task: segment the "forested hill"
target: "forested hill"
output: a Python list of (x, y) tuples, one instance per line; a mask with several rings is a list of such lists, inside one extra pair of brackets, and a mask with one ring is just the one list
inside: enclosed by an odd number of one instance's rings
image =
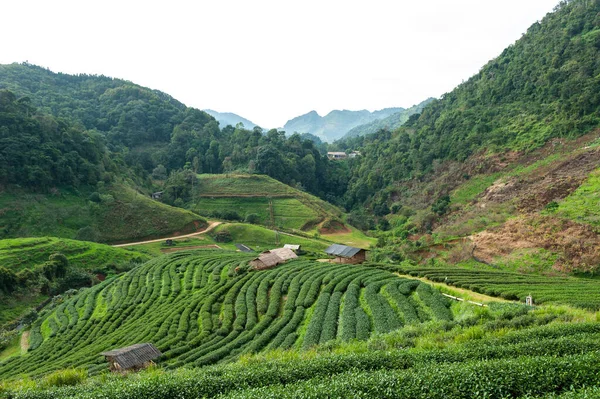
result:
[(84, 129), (95, 130), (104, 134), (111, 145), (133, 147), (154, 142), (168, 143), (175, 127), (187, 120), (193, 119), (193, 123), (202, 127), (210, 122), (213, 130), (218, 130), (217, 122), (209, 115), (201, 111), (189, 108), (165, 93), (149, 89), (124, 80), (110, 78), (105, 76), (81, 75), (71, 75), (53, 72), (47, 69), (25, 63), (0, 66), (0, 89), (10, 90), (19, 97), (28, 97), (34, 106), (38, 107), (40, 111), (81, 124)]
[(479, 151), (500, 152), (511, 150), (525, 152), (541, 146), (554, 137), (577, 137), (600, 125), (600, 1), (574, 0), (562, 2), (553, 12), (531, 26), (523, 37), (482, 68), (480, 72), (451, 92), (425, 107), (422, 113), (411, 117), (405, 126), (392, 134), (386, 132), (347, 141), (347, 147), (363, 147), (363, 157), (348, 194), (348, 202), (352, 207), (379, 192), (382, 202), (388, 193), (380, 191), (395, 182), (423, 176), (444, 160), (462, 160)]
[(18, 184), (30, 188), (43, 190), (55, 185), (77, 186), (82, 185), (93, 185), (102, 180), (111, 181), (111, 172), (115, 172), (118, 168), (108, 155), (101, 136), (96, 133), (84, 131), (52, 116), (38, 112), (27, 97), (19, 99), (10, 91), (0, 90), (0, 185)]
[[(323, 146), (314, 136), (287, 135), (274, 129), (268, 132), (255, 128), (225, 126), (220, 129), (218, 122), (205, 112), (186, 106), (164, 93), (146, 88), (127, 81), (100, 76), (82, 75), (76, 76), (52, 72), (41, 67), (25, 64), (0, 65), (0, 89), (8, 90), (19, 104), (30, 104), (37, 113), (46, 115), (92, 138), (89, 142), (105, 146), (112, 159), (122, 160), (127, 168), (121, 171), (139, 176), (149, 185), (150, 175), (157, 181), (165, 181), (168, 176), (185, 168), (197, 173), (249, 172), (267, 174), (285, 183), (331, 200), (343, 198), (349, 175), (347, 165), (329, 164)], [(23, 174), (39, 163), (34, 153), (23, 150), (20, 156), (15, 150), (9, 158), (4, 158), (4, 164), (20, 165)], [(48, 175), (51, 179), (42, 181), (36, 186), (34, 176), (30, 180), (33, 190), (67, 184), (74, 179)], [(28, 125), (28, 133), (37, 144), (36, 136), (57, 141), (51, 146), (58, 146), (60, 153), (69, 150), (57, 137), (44, 135), (43, 131)], [(96, 165), (103, 158), (97, 156), (83, 164), (99, 170), (107, 169)], [(16, 136), (15, 124), (4, 126), (10, 130), (5, 137)], [(95, 180), (76, 179), (93, 185)], [(13, 178), (3, 182), (14, 184)], [(171, 184), (180, 174), (166, 183)], [(158, 191), (164, 187), (154, 186)]]

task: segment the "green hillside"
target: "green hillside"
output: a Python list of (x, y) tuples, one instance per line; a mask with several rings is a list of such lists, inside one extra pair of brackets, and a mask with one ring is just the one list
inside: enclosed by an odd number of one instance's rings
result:
[(205, 174), (199, 175), (198, 187), (195, 194), (195, 203), (191, 206), (195, 212), (208, 217), (212, 216), (228, 218), (225, 212), (233, 213), (228, 217), (232, 219), (245, 220), (249, 214), (257, 215), (257, 222), (266, 226), (288, 229), (305, 230), (310, 230), (320, 223), (326, 220), (337, 220), (341, 222), (343, 214), (338, 208), (309, 194), (293, 188), (265, 175), (250, 175), (236, 174), (214, 175)]
[[(82, 285), (90, 284), (96, 279), (96, 275), (109, 275), (128, 270), (140, 262), (148, 260), (148, 256), (134, 250), (126, 250), (89, 242), (48, 237), (26, 238), (0, 240), (0, 267), (7, 270), (16, 277), (7, 290), (0, 289), (0, 326), (17, 319), (27, 312), (30, 308), (38, 305), (50, 296), (60, 293), (70, 288), (78, 288)], [(67, 257), (68, 263), (68, 269), (65, 276), (61, 278), (48, 277), (44, 268), (51, 256), (57, 252)], [(0, 349), (3, 343), (0, 338)], [(2, 278), (6, 279), (6, 272)]]
[(483, 67), (478, 73), (438, 100), (427, 105), (420, 114), (412, 116), (404, 127), (393, 133), (385, 132), (357, 139), (352, 147), (362, 147), (362, 163), (346, 196), (358, 205), (368, 198), (378, 204), (411, 185), (394, 183), (414, 179), (419, 180), (432, 173), (437, 174), (446, 169), (445, 162), (455, 161), (462, 162), (471, 156), (486, 153), (502, 154), (508, 151), (528, 152), (541, 147), (554, 138), (575, 138), (587, 133), (599, 126), (600, 84), (597, 78), (600, 68), (598, 64), (600, 27), (596, 17), (600, 9), (598, 1), (573, 0), (561, 3), (554, 12), (532, 25), (522, 37)]
[(139, 342), (154, 342), (164, 354), (163, 365), (170, 367), (203, 365), (236, 359), (243, 354), (254, 353), (265, 349), (288, 348), (308, 349), (315, 345), (333, 340), (367, 339), (372, 333), (385, 333), (402, 327), (432, 320), (451, 321), (453, 317), (449, 302), (429, 286), (414, 280), (400, 278), (392, 273), (368, 267), (321, 263), (303, 260), (291, 261), (272, 270), (242, 272), (251, 256), (233, 252), (225, 253), (221, 251), (188, 252), (184, 251), (152, 260), (120, 277), (108, 280), (44, 311), (39, 319), (32, 325), (29, 351), (26, 356), (13, 357), (0, 364), (1, 378), (17, 377), (24, 374), (39, 375), (53, 370), (75, 366), (88, 368), (92, 373), (105, 369), (100, 351)]
[(178, 232), (182, 233), (195, 231), (205, 226), (206, 222), (203, 218), (191, 212), (170, 206), (151, 200), (149, 196), (135, 191), (124, 184), (107, 185), (94, 198), (92, 189), (75, 190), (71, 189), (57, 190), (50, 194), (34, 193), (16, 189), (0, 193), (0, 208), (4, 214), (1, 220), (0, 238), (36, 236), (53, 236), (101, 242), (125, 242), (137, 239), (160, 237)]

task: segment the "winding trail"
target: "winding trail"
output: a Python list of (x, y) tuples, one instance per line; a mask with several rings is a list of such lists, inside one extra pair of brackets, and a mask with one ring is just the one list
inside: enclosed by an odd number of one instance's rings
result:
[(191, 237), (199, 235), (206, 233), (210, 231), (222, 223), (223, 222), (217, 221), (213, 221), (209, 223), (206, 229), (189, 234), (170, 237), (166, 237), (157, 239), (143, 241), (127, 243), (123, 244), (112, 245), (112, 247), (122, 247), (138, 245), (151, 243), (162, 242), (166, 240), (171, 239), (171, 240), (184, 238)]

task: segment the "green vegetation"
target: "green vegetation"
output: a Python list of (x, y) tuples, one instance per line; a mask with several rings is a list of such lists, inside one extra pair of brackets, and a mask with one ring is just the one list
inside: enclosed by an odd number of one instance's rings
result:
[(205, 175), (198, 175), (198, 180), (194, 203), (191, 207), (199, 214), (231, 220), (244, 221), (250, 215), (255, 214), (257, 223), (272, 227), (291, 230), (310, 229), (324, 220), (340, 220), (342, 215), (341, 211), (330, 204), (311, 195), (286, 185), (274, 179), (264, 175), (233, 174), (219, 175)]
[[(105, 245), (73, 240), (44, 237), (39, 238), (29, 238), (0, 240), (0, 262), (3, 268), (14, 277), (8, 289), (0, 290), (0, 326), (23, 317), (32, 308), (37, 306), (48, 299), (48, 295), (56, 295), (69, 289), (89, 285), (96, 280), (96, 274), (109, 275), (125, 271), (148, 259), (148, 256), (136, 251), (110, 247)], [(57, 257), (64, 257), (60, 264), (59, 271), (55, 266)]]
[(454, 162), (463, 162), (471, 156), (486, 153), (504, 154), (511, 150), (526, 153), (541, 147), (551, 139), (578, 137), (591, 131), (599, 125), (600, 98), (594, 94), (600, 90), (599, 81), (595, 78), (600, 71), (596, 61), (599, 56), (597, 14), (600, 10), (599, 3), (582, 0), (564, 1), (541, 20), (533, 24), (521, 38), (482, 68), (478, 73), (438, 100), (431, 101), (421, 112), (410, 117), (406, 124), (395, 132), (383, 131), (371, 135), (349, 139), (337, 145), (343, 149), (359, 149), (362, 155), (352, 174), (346, 197), (347, 208), (359, 208), (366, 202), (374, 212), (380, 202), (390, 200), (390, 196), (412, 187), (409, 183), (398, 186), (395, 182), (407, 180), (414, 182), (444, 171)]
[(219, 225), (214, 232), (227, 231), (231, 234), (232, 241), (230, 245), (224, 245), (225, 248), (236, 249), (232, 244), (239, 243), (247, 245), (255, 249), (259, 252), (277, 247), (281, 247), (285, 244), (294, 244), (301, 245), (304, 250), (315, 252), (321, 252), (330, 244), (322, 240), (287, 234), (270, 230), (260, 226), (238, 223)]
[(524, 274), (505, 271), (492, 270), (484, 265), (472, 263), (467, 265), (430, 267), (413, 265), (408, 262), (404, 262), (400, 265), (378, 266), (388, 270), (408, 275), (424, 277), (432, 281), (441, 282), (487, 295), (525, 302), (525, 297), (531, 294), (537, 304), (554, 303), (567, 304), (585, 309), (600, 310), (600, 280), (571, 277), (555, 277), (530, 274)]
[(139, 252), (88, 242), (48, 237), (39, 238), (25, 238), (0, 240), (0, 263), (5, 267), (16, 272), (24, 269), (33, 267), (47, 260), (50, 255), (57, 252), (66, 256), (71, 266), (100, 272), (107, 273), (116, 265), (136, 259), (140, 262), (149, 259)]
[[(299, 259), (266, 271), (245, 271), (250, 255), (217, 250), (213, 251), (184, 251), (152, 260), (122, 276), (84, 290), (78, 295), (45, 309), (31, 327), (30, 348), (27, 356), (13, 357), (0, 364), (0, 377), (13, 378), (24, 374), (39, 375), (68, 367), (86, 368), (93, 374), (107, 368), (98, 352), (138, 342), (153, 342), (164, 354), (163, 365), (172, 368), (183, 366), (199, 366), (236, 359), (243, 354), (255, 353), (265, 349), (308, 348), (337, 339), (350, 340), (356, 338), (366, 339), (372, 332), (383, 333), (408, 325), (433, 320), (451, 321), (453, 317), (449, 302), (435, 290), (418, 281), (400, 278), (389, 272), (368, 267), (321, 263)], [(342, 297), (345, 305), (340, 313)]]
[(559, 202), (557, 207), (547, 213), (553, 213), (557, 216), (570, 219), (580, 223), (588, 224), (596, 228), (600, 228), (600, 199), (599, 195), (600, 189), (600, 168), (593, 173), (589, 177), (578, 189), (565, 199)]
[[(50, 194), (32, 193), (15, 190), (0, 193), (0, 207), (4, 213), (2, 219), (3, 226), (0, 230), (0, 237), (37, 236), (53, 236), (101, 242), (120, 242), (138, 239), (164, 236), (176, 232), (191, 232), (203, 227), (207, 224), (203, 218), (191, 212), (176, 208), (151, 200), (148, 196), (138, 193), (124, 184), (110, 184), (98, 191), (63, 189)], [(94, 192), (98, 195), (100, 201), (96, 202), (89, 199)]]
[(13, 398), (112, 398), (233, 397), (237, 398), (322, 397), (352, 397), (359, 395), (367, 397), (412, 398), (417, 397), (442, 398), (487, 397), (491, 398), (526, 397), (565, 393), (570, 390), (594, 391), (599, 382), (595, 365), (598, 359), (600, 328), (597, 322), (571, 323), (559, 314), (541, 309), (531, 312), (526, 306), (494, 304), (484, 309), (463, 305), (460, 310), (461, 320), (418, 324), (364, 341), (337, 342), (319, 346), (307, 351), (287, 350), (268, 351), (257, 355), (246, 355), (238, 362), (194, 369), (167, 371), (155, 369), (123, 377), (103, 375), (85, 380), (81, 385), (49, 388), (41, 381), (24, 380), (5, 383), (5, 392)]

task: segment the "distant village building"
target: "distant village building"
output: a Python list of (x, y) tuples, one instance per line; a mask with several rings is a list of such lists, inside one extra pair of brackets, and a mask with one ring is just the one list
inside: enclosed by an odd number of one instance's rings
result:
[(324, 251), (331, 256), (335, 256), (334, 263), (358, 264), (363, 263), (366, 259), (366, 250), (359, 248), (352, 247), (339, 244), (333, 244)]
[(235, 245), (238, 250), (242, 252), (248, 253), (255, 252), (251, 248), (243, 244), (235, 244)]
[(358, 151), (352, 151), (351, 153), (347, 154), (344, 152), (328, 152), (327, 155), (330, 160), (340, 160), (350, 158), (356, 158), (356, 157), (361, 155), (362, 154)]
[(161, 199), (163, 194), (163, 192), (161, 191), (159, 192), (152, 193), (151, 198), (157, 200)]
[(275, 249), (261, 253), (258, 257), (251, 261), (250, 264), (255, 270), (264, 270), (272, 268), (280, 264), (284, 263), (288, 260), (297, 258), (297, 256), (291, 249), (283, 248)]
[(336, 160), (345, 159), (347, 158), (347, 154), (344, 152), (328, 152), (327, 155), (330, 160)]
[(152, 343), (142, 343), (101, 353), (106, 359), (109, 364), (110, 370), (114, 372), (135, 371), (145, 368), (153, 364), (153, 360), (161, 356), (162, 354)]

